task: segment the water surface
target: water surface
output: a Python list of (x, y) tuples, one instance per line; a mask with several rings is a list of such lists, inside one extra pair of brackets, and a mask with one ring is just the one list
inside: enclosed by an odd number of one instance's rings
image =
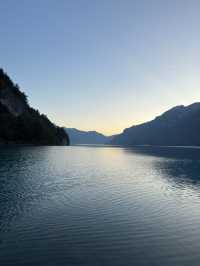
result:
[(196, 148), (154, 147), (138, 147), (132, 148), (76, 146), (72, 147), (15, 147), (1, 148), (0, 153), (0, 265), (48, 266), (89, 265), (93, 266), (100, 265), (106, 266), (119, 265), (127, 266), (131, 265), (182, 265), (200, 265), (200, 149)]

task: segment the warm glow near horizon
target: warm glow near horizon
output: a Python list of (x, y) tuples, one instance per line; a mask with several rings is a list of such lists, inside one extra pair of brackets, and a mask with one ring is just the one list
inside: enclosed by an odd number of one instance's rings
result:
[[(57, 124), (66, 127), (73, 127), (83, 130), (95, 130), (109, 135), (122, 132), (124, 128), (150, 120), (176, 105), (186, 104), (187, 105), (200, 100), (200, 80), (199, 76), (200, 60), (199, 14), (200, 2), (196, 1), (178, 0), (161, 1), (159, 0), (91, 1), (81, 4), (81, 1), (37, 1), (21, 1), (13, 8), (13, 1), (4, 1), (1, 6), (0, 30), (3, 37), (0, 43), (1, 57), (1, 65), (28, 96), (31, 105), (44, 113)], [(9, 21), (5, 26), (5, 21)]]

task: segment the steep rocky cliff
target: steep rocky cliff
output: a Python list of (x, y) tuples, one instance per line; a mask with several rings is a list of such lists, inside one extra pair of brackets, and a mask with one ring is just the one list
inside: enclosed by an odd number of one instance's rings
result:
[(69, 145), (69, 140), (68, 136), (63, 128), (58, 127), (51, 122), (46, 116), (41, 114), (36, 110), (30, 107), (28, 103), (26, 95), (20, 91), (19, 86), (13, 83), (13, 82), (5, 72), (0, 68), (0, 143), (5, 144), (24, 144), (47, 145)]

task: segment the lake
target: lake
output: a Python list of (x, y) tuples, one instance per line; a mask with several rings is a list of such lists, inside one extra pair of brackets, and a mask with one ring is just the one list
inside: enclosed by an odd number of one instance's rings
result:
[(68, 147), (1, 147), (0, 154), (0, 265), (27, 266), (56, 266), (81, 265), (102, 266), (163, 265), (171, 266), (176, 265), (200, 265), (200, 149), (196, 148), (172, 147), (137, 147), (131, 148), (109, 147), (72, 146)]

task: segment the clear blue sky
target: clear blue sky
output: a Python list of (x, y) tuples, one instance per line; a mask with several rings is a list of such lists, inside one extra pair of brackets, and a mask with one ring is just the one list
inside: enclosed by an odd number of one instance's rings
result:
[(1, 0), (0, 31), (0, 51), (1, 65), (29, 97), (30, 104), (49, 116), (50, 119), (59, 125), (87, 130), (97, 130), (107, 134), (118, 133), (126, 127), (151, 119), (172, 106), (182, 104), (188, 104), (200, 100), (200, 0), (188, 0), (18, 0)]

